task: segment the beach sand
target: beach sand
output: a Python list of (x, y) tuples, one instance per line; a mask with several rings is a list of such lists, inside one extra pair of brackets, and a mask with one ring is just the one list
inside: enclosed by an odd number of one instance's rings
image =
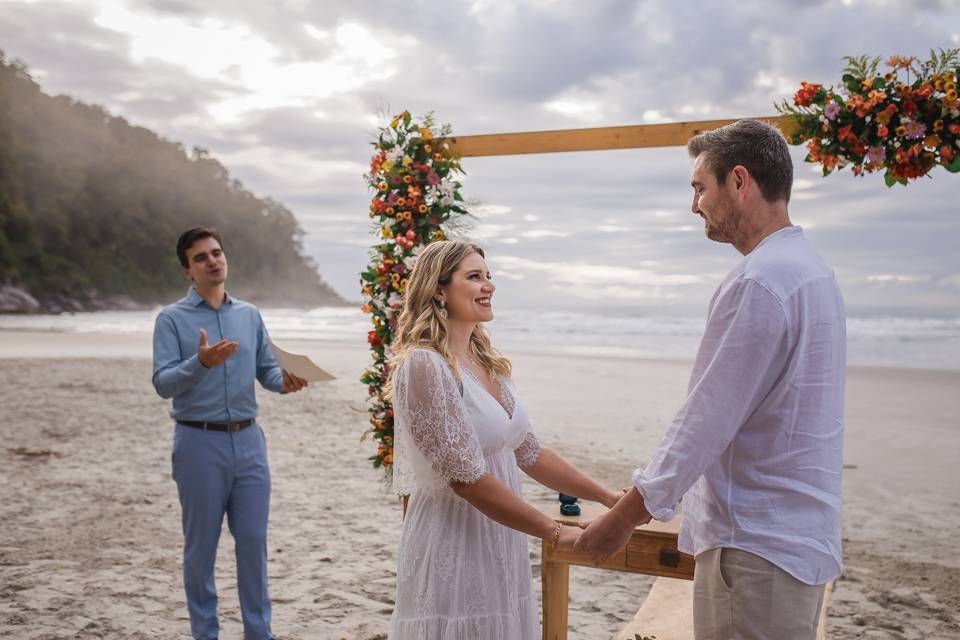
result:
[[(0, 331), (0, 396), (4, 413), (0, 474), (0, 636), (22, 639), (75, 638), (189, 638), (180, 575), (181, 532), (175, 485), (170, 476), (171, 423), (167, 403), (156, 396), (150, 384), (150, 337)], [(956, 462), (960, 448), (960, 372), (850, 368), (848, 375), (845, 459), (844, 572), (833, 594), (828, 629), (831, 638), (960, 638), (960, 466)], [(365, 390), (356, 380), (369, 359), (361, 345), (288, 342), (284, 348), (307, 351), (340, 378), (288, 397), (259, 392), (273, 479), (270, 531), (270, 581), (276, 635), (284, 640), (385, 638), (394, 589), (394, 558), (401, 522), (401, 508), (366, 462), (373, 445), (359, 442), (366, 424)], [(542, 442), (610, 486), (625, 486), (632, 469), (646, 460), (683, 398), (691, 363), (513, 353), (516, 381)], [(635, 613), (653, 579), (574, 566), (571, 571), (570, 639), (609, 639)], [(241, 638), (232, 541), (224, 526), (217, 568), (223, 638)], [(524, 483), (528, 499), (545, 506), (556, 495), (530, 482)], [(539, 543), (530, 544), (536, 588), (539, 592)]]

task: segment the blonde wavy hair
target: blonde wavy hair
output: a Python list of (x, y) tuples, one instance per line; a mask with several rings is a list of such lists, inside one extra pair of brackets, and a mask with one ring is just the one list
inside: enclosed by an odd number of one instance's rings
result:
[[(438, 287), (448, 285), (461, 262), (473, 252), (485, 257), (483, 249), (477, 245), (464, 241), (444, 240), (431, 243), (420, 253), (410, 273), (392, 346), (393, 352), (389, 365), (391, 372), (398, 368), (407, 354), (417, 348), (430, 348), (437, 352), (450, 364), (455, 376), (459, 376), (457, 359), (450, 351), (447, 321), (440, 313), (440, 306), (434, 297)], [(492, 375), (509, 377), (512, 369), (511, 362), (493, 347), (488, 333), (484, 326), (478, 323), (470, 336), (470, 352), (476, 362)], [(386, 393), (388, 400), (392, 395), (392, 385), (388, 382)]]

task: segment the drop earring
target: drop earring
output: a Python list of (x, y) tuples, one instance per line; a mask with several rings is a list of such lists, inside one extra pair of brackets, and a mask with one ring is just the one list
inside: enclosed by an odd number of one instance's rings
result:
[(448, 317), (448, 313), (445, 307), (445, 301), (441, 299), (439, 303), (440, 308), (438, 313), (442, 319), (446, 320)]

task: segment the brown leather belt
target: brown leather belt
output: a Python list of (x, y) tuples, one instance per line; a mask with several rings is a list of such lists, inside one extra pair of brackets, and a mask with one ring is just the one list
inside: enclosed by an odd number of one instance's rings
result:
[(219, 423), (179, 420), (177, 422), (185, 426), (213, 431), (228, 432), (238, 432), (254, 424), (256, 419), (248, 419), (243, 421), (228, 423)]

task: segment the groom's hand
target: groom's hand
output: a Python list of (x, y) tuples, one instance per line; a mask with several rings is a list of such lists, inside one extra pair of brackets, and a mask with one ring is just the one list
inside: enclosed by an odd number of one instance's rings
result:
[(642, 496), (633, 488), (617, 502), (614, 508), (586, 525), (580, 525), (585, 529), (575, 544), (574, 551), (585, 551), (596, 565), (600, 565), (625, 546), (632, 534), (635, 527), (648, 522), (651, 518), (644, 505)]

